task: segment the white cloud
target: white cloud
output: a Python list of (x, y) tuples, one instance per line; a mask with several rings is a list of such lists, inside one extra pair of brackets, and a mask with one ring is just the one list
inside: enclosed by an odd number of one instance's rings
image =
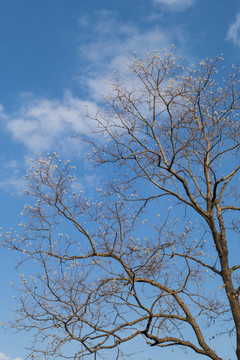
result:
[(143, 56), (145, 51), (150, 53), (155, 49), (160, 51), (164, 48), (169, 48), (172, 42), (171, 40), (177, 33), (172, 29), (164, 30), (156, 25), (147, 30), (143, 30), (132, 23), (122, 23), (115, 17), (113, 13), (105, 12), (99, 15), (98, 23), (92, 25), (92, 39), (79, 47), (79, 54), (81, 58), (85, 57), (89, 65), (85, 73), (87, 75), (82, 75), (77, 78), (80, 84), (87, 86), (89, 93), (94, 100), (99, 99), (99, 93), (109, 92), (109, 88), (103, 85), (104, 80), (108, 80), (112, 75), (113, 71), (122, 73), (126, 68), (126, 60), (132, 57), (134, 51), (139, 56)]
[(231, 24), (230, 25), (227, 33), (226, 40), (234, 41), (233, 42), (234, 44), (238, 46), (240, 46), (240, 11), (236, 16), (236, 17), (235, 21)]
[(0, 360), (9, 360), (11, 359), (4, 354), (0, 352)]
[[(123, 68), (123, 60), (126, 60), (126, 56), (132, 56), (134, 50), (139, 54), (137, 55), (142, 55), (144, 51), (151, 51), (154, 49), (161, 49), (169, 45), (171, 37), (171, 33), (158, 27), (154, 27), (144, 31), (139, 29), (136, 25), (128, 23), (121, 23), (111, 17), (112, 18), (105, 18), (97, 24), (94, 30), (96, 37), (93, 41), (80, 47), (81, 56), (84, 55), (91, 61), (92, 65), (107, 67), (108, 69), (117, 70)], [(106, 36), (105, 30), (109, 34)]]
[[(79, 46), (79, 59), (84, 59), (87, 64), (84, 72), (80, 67), (79, 71), (81, 75), (75, 78), (79, 83), (80, 87), (84, 86), (93, 102), (101, 99), (99, 94), (107, 94), (111, 91), (111, 87), (103, 82), (109, 83), (109, 78), (113, 77), (113, 70), (117, 73), (125, 74), (129, 81), (131, 74), (125, 72), (127, 69), (126, 62), (130, 62), (134, 55), (145, 58), (144, 51), (150, 54), (155, 50), (162, 52), (162, 49), (170, 50), (172, 42), (176, 44), (175, 53), (176, 57), (180, 55), (184, 57), (187, 62), (192, 63), (192, 56), (188, 51), (188, 38), (181, 27), (173, 26), (160, 27), (153, 19), (152, 23), (148, 18), (148, 28), (145, 23), (141, 25), (131, 22), (124, 22), (120, 21), (115, 13), (107, 11), (98, 12), (97, 20), (91, 22), (90, 18), (79, 21), (79, 26), (84, 26), (86, 22), (89, 29), (89, 38)], [(194, 0), (182, 0), (183, 5), (189, 4)], [(170, 0), (174, 2), (179, 0)]]
[[(22, 195), (25, 188), (26, 183), (22, 177), (18, 177), (12, 178), (14, 177), (9, 178), (9, 177), (0, 181), (0, 187), (6, 189), (10, 190), (9, 189), (13, 190), (13, 194), (17, 194)], [(1, 355), (0, 356), (0, 360), (2, 360)], [(9, 175), (12, 176), (12, 174)]]
[(0, 105), (0, 119), (5, 120), (6, 119), (6, 115), (4, 109), (4, 107), (1, 103)]
[[(22, 173), (23, 169), (25, 173), (26, 167), (29, 167), (29, 161), (25, 163), (21, 161), (19, 163), (16, 159), (10, 160), (10, 159), (6, 161), (3, 156), (1, 156), (0, 167), (0, 187), (8, 190), (14, 191), (14, 193), (21, 194), (23, 193), (25, 183), (22, 176)], [(0, 360), (1, 360), (1, 356), (0, 355)]]
[(190, 6), (194, 4), (195, 0), (154, 0), (154, 3), (161, 4), (167, 6), (169, 9), (174, 11), (183, 10)]
[[(86, 104), (90, 113), (95, 114), (97, 110), (96, 103), (99, 99), (99, 92), (109, 92), (109, 88), (103, 85), (103, 81), (108, 79), (113, 69), (121, 72), (125, 69), (124, 61), (128, 55), (133, 56), (133, 50), (137, 51), (137, 55), (142, 55), (144, 50), (149, 50), (167, 48), (171, 42), (169, 39), (170, 35), (156, 27), (146, 31), (140, 30), (136, 25), (128, 23), (119, 23), (111, 13), (104, 12), (97, 23), (92, 26), (92, 40), (83, 44), (79, 49), (80, 55), (85, 55), (85, 59), (88, 65), (81, 69), (81, 74), (87, 74), (78, 78), (82, 89), (88, 89), (88, 96), (93, 101), (85, 101), (72, 95), (70, 91), (66, 91), (62, 99), (37, 98), (31, 93), (19, 94), (22, 106), (13, 113), (9, 113), (0, 105), (0, 116), (3, 126), (6, 126), (14, 141), (24, 145), (26, 158), (31, 158), (32, 152), (48, 152), (55, 151), (70, 158), (77, 156), (82, 149), (80, 141), (73, 135), (81, 132), (92, 131), (88, 119), (82, 115), (85, 111)], [(28, 167), (29, 163), (21, 161), (21, 169), (13, 162), (8, 162), (4, 168), (2, 163), (0, 170), (2, 175), (0, 183), (0, 187), (14, 187), (16, 192), (21, 192), (24, 183), (20, 177), (24, 167)], [(81, 26), (88, 26), (92, 19), (84, 18), (79, 22)]]
[[(161, 50), (170, 47), (172, 38), (178, 36), (181, 49), (183, 51), (181, 32), (173, 28), (169, 29), (163, 29), (157, 26), (152, 25), (147, 31), (133, 23), (127, 22), (119, 22), (114, 13), (107, 11), (102, 11), (98, 13), (98, 20), (93, 23), (91, 18), (84, 16), (79, 19), (79, 27), (88, 27), (90, 35), (89, 41), (85, 39), (79, 47), (79, 56), (85, 59), (85, 64), (83, 68), (81, 62), (80, 76), (75, 76), (81, 88), (85, 90), (89, 98), (93, 100), (86, 102), (79, 98), (73, 96), (68, 90), (61, 100), (57, 99), (37, 98), (32, 94), (24, 93), (22, 97), (22, 106), (13, 114), (7, 114), (0, 104), (0, 118), (4, 119), (4, 123), (14, 139), (25, 146), (29, 152), (40, 152), (55, 151), (68, 152), (69, 150), (79, 152), (80, 143), (73, 137), (74, 133), (78, 133), (89, 129), (89, 123), (85, 116), (79, 115), (84, 112), (86, 103), (91, 114), (95, 113), (97, 109), (96, 103), (99, 99), (99, 94), (109, 92), (109, 87), (102, 83), (111, 76), (112, 71), (123, 72), (126, 67), (125, 62), (128, 56), (132, 57), (135, 50), (139, 57), (146, 51), (152, 52), (153, 49)], [(183, 3), (189, 2), (191, 0), (183, 0)], [(169, 0), (172, 2), (178, 0)]]
[[(0, 360), (10, 360), (12, 359), (11, 358), (0, 352)], [(24, 360), (22, 358), (18, 357), (13, 359), (12, 360)]]
[[(62, 101), (58, 100), (44, 99), (30, 99), (29, 101), (25, 100), (24, 104), (19, 110), (17, 116), (12, 115), (8, 115), (8, 119), (7, 128), (13, 137), (13, 138), (26, 146), (31, 151), (48, 151), (52, 150), (57, 151), (61, 147), (66, 147), (69, 142), (69, 136), (86, 130), (88, 125), (86, 118), (80, 115), (80, 113), (84, 113), (86, 104), (91, 109), (96, 111), (96, 108), (94, 104), (90, 102), (85, 102), (77, 98), (72, 96), (70, 92), (66, 92)], [(75, 142), (74, 138), (72, 141)]]

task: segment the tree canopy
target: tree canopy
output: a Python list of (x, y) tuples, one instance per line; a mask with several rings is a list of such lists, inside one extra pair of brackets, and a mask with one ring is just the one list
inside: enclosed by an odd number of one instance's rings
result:
[(26, 192), (30, 199), (24, 210), (22, 229), (18, 234), (9, 232), (4, 238), (5, 245), (22, 253), (21, 266), (28, 262), (34, 265), (31, 277), (23, 275), (15, 326), (20, 330), (31, 331), (35, 338), (31, 355), (35, 357), (57, 358), (61, 357), (81, 359), (88, 355), (92, 358), (124, 355), (121, 346), (139, 336), (150, 346), (158, 347), (160, 356), (162, 347), (184, 348), (214, 360), (222, 359), (221, 351), (214, 346), (214, 337), (233, 335), (236, 346), (236, 359), (240, 360), (240, 351), (239, 258), (236, 254), (240, 228), (239, 214), (240, 126), (239, 116), (240, 100), (240, 71), (233, 66), (228, 72), (223, 65), (221, 57), (203, 60), (196, 66), (184, 67), (181, 58), (174, 58), (173, 52), (155, 52), (142, 58), (134, 58), (128, 65), (128, 72), (122, 76), (114, 74), (109, 95), (105, 96), (96, 115), (87, 114), (93, 133), (80, 135), (79, 140), (85, 143), (89, 153), (88, 158), (95, 167), (100, 168), (103, 185), (90, 200), (78, 180), (84, 171), (81, 165), (72, 168), (69, 162), (62, 163), (56, 154), (34, 160), (32, 168), (27, 175), (28, 186)]

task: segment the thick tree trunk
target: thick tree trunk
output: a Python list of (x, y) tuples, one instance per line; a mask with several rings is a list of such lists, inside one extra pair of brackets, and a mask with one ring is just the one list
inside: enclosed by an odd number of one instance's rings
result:
[(215, 223), (213, 217), (211, 223), (211, 229), (213, 237), (219, 256), (220, 263), (221, 267), (221, 274), (226, 294), (228, 299), (236, 330), (236, 351), (237, 359), (240, 360), (240, 307), (237, 290), (234, 289), (232, 278), (232, 272), (229, 266), (229, 259), (228, 248), (226, 238), (226, 232), (224, 223), (219, 204), (217, 204), (217, 215), (219, 224), (220, 232), (216, 231)]

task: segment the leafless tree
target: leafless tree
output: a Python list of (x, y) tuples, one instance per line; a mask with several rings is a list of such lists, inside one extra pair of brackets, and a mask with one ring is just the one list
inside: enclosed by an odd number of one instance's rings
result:
[(102, 356), (105, 360), (110, 353), (120, 360), (125, 343), (139, 337), (149, 345), (160, 349), (165, 347), (190, 349), (213, 360), (223, 359), (215, 343), (215, 337), (233, 335), (236, 346), (236, 359), (240, 359), (239, 255), (237, 256), (240, 227), (239, 214), (240, 124), (239, 119), (240, 97), (240, 71), (233, 66), (228, 73), (221, 65), (223, 58), (202, 61), (197, 67), (183, 68), (182, 59), (175, 59), (173, 54), (164, 52), (161, 56), (157, 51), (142, 58), (134, 58), (125, 77), (114, 76), (111, 82), (111, 93), (104, 100), (97, 115), (89, 118), (96, 123), (93, 137), (84, 136), (91, 148), (90, 157), (108, 184), (99, 189), (91, 201), (79, 190), (77, 177), (80, 170), (72, 168), (67, 161), (64, 165), (56, 155), (36, 161), (28, 175), (27, 195), (32, 199), (24, 211), (26, 222), (22, 224), (22, 236), (8, 233), (4, 240), (7, 246), (22, 253), (22, 265), (31, 262), (31, 268), (26, 265), (26, 274), (21, 274), (23, 285), (15, 325), (19, 329), (32, 331), (37, 341), (33, 348), (32, 356), (81, 358)]

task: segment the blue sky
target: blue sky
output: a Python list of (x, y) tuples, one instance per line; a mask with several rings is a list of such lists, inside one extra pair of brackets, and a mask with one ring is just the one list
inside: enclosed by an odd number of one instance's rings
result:
[[(55, 151), (65, 158), (76, 160), (81, 150), (81, 145), (73, 135), (87, 128), (87, 120), (80, 115), (87, 103), (90, 110), (94, 110), (102, 92), (107, 91), (102, 81), (109, 78), (114, 70), (119, 71), (124, 69), (124, 60), (135, 51), (140, 55), (145, 51), (160, 50), (174, 44), (176, 53), (183, 56), (189, 63), (198, 63), (203, 58), (223, 54), (227, 65), (240, 65), (240, 4), (238, 0), (87, 0), (1, 0), (0, 5), (0, 121), (1, 125), (0, 140), (0, 223), (4, 229), (17, 224), (20, 220), (19, 214), (25, 201), (21, 195), (22, 177), (29, 165), (29, 159), (35, 151), (45, 153), (49, 151)], [(8, 284), (17, 278), (13, 268), (15, 261), (12, 253), (0, 250), (1, 290), (0, 323), (5, 322), (0, 329), (0, 360), (14, 360), (24, 357), (27, 337), (7, 331), (5, 323), (9, 320), (10, 309), (15, 305), (12, 299), (14, 292)], [(83, 177), (82, 182), (94, 181), (94, 174), (90, 174), (87, 179)], [(151, 355), (147, 353), (143, 359)]]

